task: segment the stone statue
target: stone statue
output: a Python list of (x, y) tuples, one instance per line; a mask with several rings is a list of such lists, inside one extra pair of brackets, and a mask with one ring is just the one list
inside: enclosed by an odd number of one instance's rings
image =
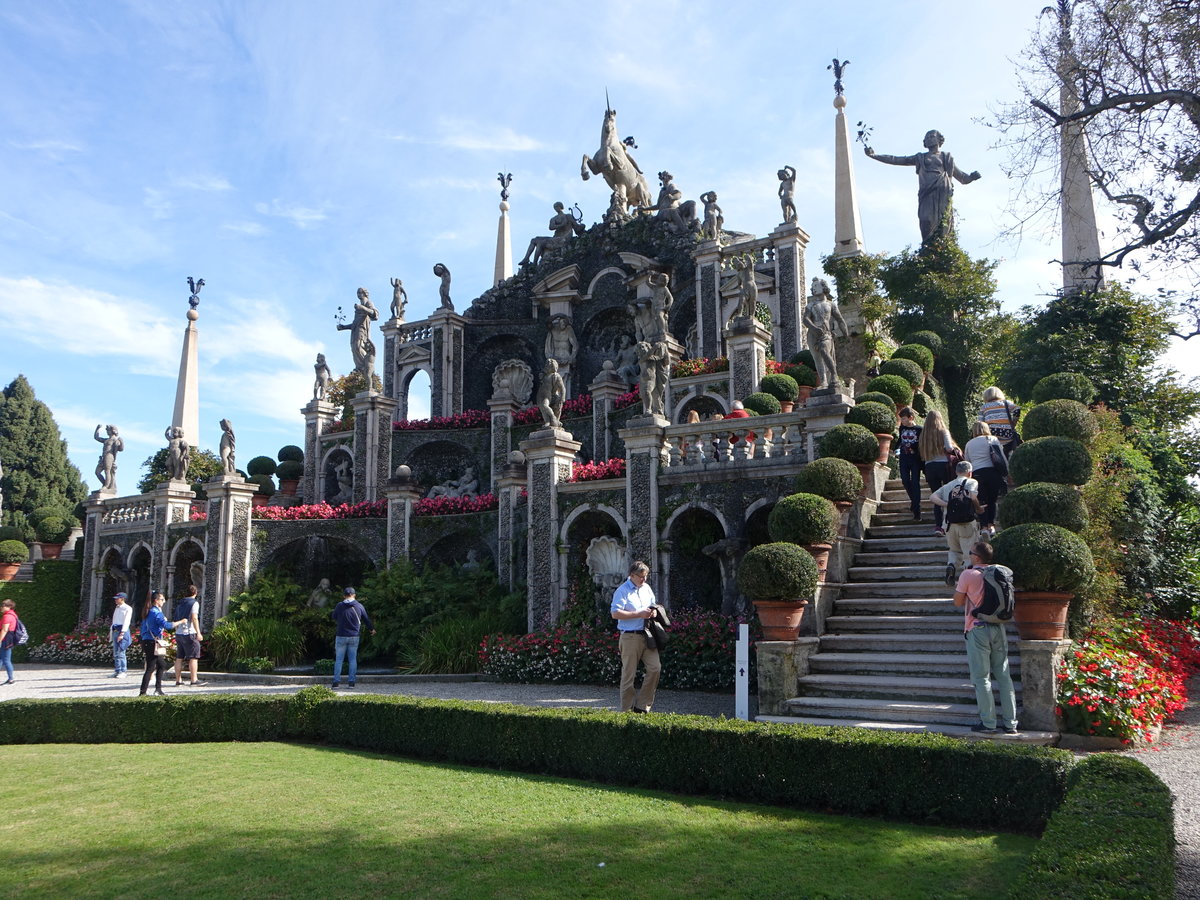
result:
[(586, 229), (581, 219), (571, 212), (566, 211), (563, 202), (556, 202), (554, 206), (555, 214), (550, 220), (548, 226), (552, 233), (550, 236), (535, 236), (530, 242), (524, 258), (519, 262), (519, 266), (538, 265), (546, 253), (560, 251), (575, 236), (583, 234)]
[(353, 498), (353, 475), (352, 462), (349, 457), (343, 456), (334, 467), (334, 475), (338, 488), (338, 492), (329, 502), (334, 505), (349, 503)]
[(398, 278), (391, 278), (390, 283), (393, 287), (393, 297), (391, 305), (391, 315), (393, 319), (398, 319), (403, 320), (407, 301), (407, 294), (403, 287), (402, 280)]
[(797, 213), (794, 201), (796, 171), (793, 167), (786, 165), (776, 173), (780, 182), (778, 193), (781, 205), (784, 223), (795, 223), (797, 219)]
[(224, 475), (229, 476), (236, 475), (235, 457), (236, 443), (235, 435), (230, 420), (223, 419), (219, 422), (222, 433), (219, 448), (219, 453), (223, 468)]
[(754, 258), (748, 255), (743, 255), (732, 260), (731, 264), (739, 272), (740, 297), (738, 306), (733, 317), (753, 318), (757, 310), (758, 294)]
[(662, 171), (658, 175), (661, 185), (657, 203), (656, 221), (663, 222), (674, 235), (699, 230), (700, 224), (695, 215), (695, 201), (680, 202), (682, 195), (673, 182), (673, 175), (668, 171)]
[(561, 427), (561, 416), (566, 392), (565, 383), (559, 372), (558, 362), (551, 358), (546, 361), (542, 379), (539, 385), (536, 401), (546, 427), (557, 429)]
[(308, 603), (309, 608), (324, 608), (327, 606), (331, 592), (330, 582), (328, 578), (321, 578), (317, 586), (311, 591)]
[(187, 482), (187, 471), (190, 463), (191, 449), (185, 438), (183, 428), (179, 426), (169, 426), (165, 430), (164, 435), (168, 442), (167, 468), (171, 481)]
[(350, 324), (340, 323), (336, 326), (339, 331), (347, 330), (351, 332), (351, 350), (356, 370), (363, 379), (366, 391), (371, 391), (372, 387), (376, 349), (370, 338), (370, 323), (378, 319), (378, 312), (369, 299), (369, 293), (366, 288), (360, 287), (357, 292), (358, 301), (354, 307), (354, 318)]
[(447, 497), (454, 498), (467, 498), (477, 496), (479, 484), (473, 466), (467, 466), (462, 477), (458, 479), (452, 479), (432, 487), (428, 493), (427, 498)]
[(551, 317), (548, 327), (544, 348), (546, 357), (555, 359), (563, 369), (575, 361), (578, 350), (578, 342), (570, 319), (565, 315), (560, 313)]
[(525, 362), (519, 359), (509, 359), (501, 362), (493, 372), (492, 380), (493, 390), (493, 399), (507, 399), (522, 406), (528, 402), (533, 390), (534, 382), (532, 370)]
[(653, 291), (650, 299), (638, 301), (632, 310), (637, 340), (640, 391), (644, 414), (665, 417), (665, 397), (670, 364), (669, 329), (669, 312), (674, 300), (669, 288), (669, 275), (657, 272), (649, 275), (648, 281)]
[(478, 552), (472, 548), (467, 551), (466, 556), (466, 560), (462, 563), (461, 568), (465, 571), (473, 571), (480, 570), (482, 567), (478, 559)]
[(315, 373), (315, 377), (313, 393), (313, 400), (325, 401), (329, 384), (331, 380), (331, 374), (323, 353), (318, 353), (314, 367)]
[(634, 341), (628, 334), (620, 334), (613, 361), (615, 373), (623, 382), (631, 387), (639, 383), (640, 369), (638, 362), (638, 351)]
[[(117, 427), (113, 425), (102, 426), (97, 424), (93, 438), (98, 442), (102, 443), (103, 447), (95, 472), (97, 478), (100, 482), (102, 491), (109, 493), (116, 493), (116, 483), (115, 478), (117, 466), (116, 455), (124, 450), (123, 440), (119, 435)], [(101, 427), (105, 428), (106, 436), (101, 437)]]
[(918, 215), (923, 245), (943, 232), (943, 227), (951, 228), (953, 224), (945, 221), (953, 193), (953, 179), (965, 185), (977, 180), (982, 176), (977, 170), (966, 175), (956, 166), (951, 155), (940, 150), (945, 138), (936, 130), (930, 130), (924, 137), (925, 152), (907, 156), (894, 156), (875, 153), (871, 147), (865, 147), (866, 156), (883, 163), (900, 166), (914, 166), (919, 179), (918, 202)]
[(701, 200), (704, 205), (704, 218), (701, 230), (701, 236), (705, 240), (719, 241), (723, 227), (723, 212), (717, 202), (717, 195), (715, 191), (710, 191), (701, 195)]
[(439, 297), (440, 295), (440, 308), (453, 310), (454, 306), (450, 296), (451, 274), (449, 269), (443, 263), (437, 263), (433, 268), (433, 273), (440, 278)]
[(650, 208), (654, 202), (647, 182), (640, 168), (630, 153), (627, 145), (619, 138), (616, 126), (616, 111), (610, 107), (605, 112), (601, 133), (600, 146), (593, 158), (584, 153), (581, 166), (581, 178), (586, 181), (592, 174), (602, 176), (613, 193), (612, 204), (605, 218), (606, 222), (622, 221), (628, 219), (628, 208)]
[(813, 355), (818, 377), (817, 389), (837, 388), (839, 383), (836, 368), (834, 338), (848, 336), (848, 328), (832, 295), (828, 282), (821, 278), (813, 277), (811, 285), (811, 291), (803, 316), (803, 323), (807, 328), (808, 345)]

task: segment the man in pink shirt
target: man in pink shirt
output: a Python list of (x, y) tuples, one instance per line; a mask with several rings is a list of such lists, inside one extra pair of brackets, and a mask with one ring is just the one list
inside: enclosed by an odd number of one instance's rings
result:
[(974, 686), (981, 722), (971, 728), (973, 732), (990, 735), (998, 733), (996, 712), (992, 689), (993, 678), (1000, 692), (1001, 714), (1000, 725), (1005, 734), (1014, 735), (1018, 733), (1017, 726), (1015, 693), (1009, 670), (1007, 635), (1005, 625), (980, 621), (973, 615), (983, 599), (984, 587), (983, 568), (991, 564), (993, 556), (992, 546), (985, 542), (976, 542), (969, 552), (970, 565), (959, 575), (953, 600), (955, 607), (964, 607), (964, 635), (966, 642), (970, 678)]

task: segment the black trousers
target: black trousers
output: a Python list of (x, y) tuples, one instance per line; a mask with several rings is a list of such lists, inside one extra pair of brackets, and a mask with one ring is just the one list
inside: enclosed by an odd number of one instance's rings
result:
[(166, 667), (166, 655), (155, 655), (156, 641), (152, 639), (141, 639), (141, 645), (145, 660), (145, 668), (141, 682), (140, 693), (145, 695), (152, 673), (156, 676), (156, 690), (161, 691), (163, 675)]

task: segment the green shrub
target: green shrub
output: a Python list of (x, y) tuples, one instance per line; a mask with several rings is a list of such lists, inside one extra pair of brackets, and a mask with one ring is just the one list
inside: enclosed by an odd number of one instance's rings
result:
[(811, 554), (794, 543), (784, 542), (775, 542), (756, 546), (746, 553), (737, 571), (737, 583), (740, 591), (752, 600), (777, 601), (805, 600), (813, 598), (818, 580), (818, 567)]
[(859, 496), (863, 487), (863, 481), (861, 473), (853, 463), (836, 457), (822, 457), (807, 463), (796, 478), (796, 489), (801, 492), (815, 494), (835, 502), (854, 502)]
[[(317, 710), (321, 704), (333, 699), (337, 696), (329, 686), (316, 685), (301, 689), (291, 697), (287, 705), (285, 715), (285, 733), (290, 737), (318, 740), (322, 738), (317, 717)], [(333, 660), (328, 660), (330, 673), (332, 672)]]
[(772, 415), (780, 413), (782, 408), (778, 399), (767, 393), (758, 392), (748, 395), (742, 402), (747, 411), (756, 412), (761, 415)]
[(861, 425), (848, 423), (836, 426), (820, 438), (818, 450), (821, 457), (831, 456), (843, 459), (853, 463), (874, 463), (879, 457), (879, 442), (873, 433)]
[(276, 461), (266, 456), (258, 456), (253, 458), (247, 463), (246, 470), (250, 476), (271, 476), (276, 472), (277, 466)]
[(45, 560), (34, 563), (34, 579), (30, 582), (10, 582), (4, 585), (1, 597), (9, 597), (16, 602), (18, 615), (30, 634), (29, 644), (16, 646), (13, 651), (14, 662), (24, 662), (28, 657), (29, 649), (43, 642), (47, 635), (70, 633), (78, 623), (82, 553), (75, 560)]
[(1096, 388), (1086, 376), (1074, 373), (1056, 373), (1042, 378), (1035, 385), (1032, 392), (1032, 400), (1036, 405), (1055, 399), (1068, 399), (1077, 401), (1087, 405), (1093, 402), (1097, 393)]
[(794, 364), (802, 365), (814, 371), (816, 370), (815, 360), (811, 351), (807, 349), (804, 349), (799, 351), (789, 359), (789, 363)]
[(803, 364), (788, 364), (783, 368), (783, 373), (792, 377), (801, 386), (815, 387), (818, 383), (818, 376), (815, 370)]
[(332, 675), (334, 667), (335, 660), (326, 658), (315, 660), (313, 667), (313, 674), (318, 676), (325, 675)]
[(74, 519), (69, 521), (57, 516), (49, 516), (37, 522), (35, 529), (37, 540), (44, 543), (61, 544), (65, 543), (74, 527)]
[(256, 657), (268, 658), (276, 665), (286, 665), (294, 662), (300, 657), (304, 644), (304, 637), (300, 630), (289, 622), (272, 619), (261, 619), (249, 618), (235, 619), (226, 618), (217, 622), (210, 634), (209, 647), (219, 666), (230, 666), (234, 660)]
[(247, 674), (267, 674), (273, 672), (275, 667), (271, 659), (263, 657), (251, 657), (249, 658), (237, 658), (233, 660), (230, 667), (232, 672)]
[(895, 405), (905, 405), (911, 402), (914, 391), (914, 386), (910, 380), (895, 374), (882, 374), (870, 380), (867, 386), (868, 392), (877, 392), (887, 395)]
[(285, 460), (278, 465), (277, 472), (278, 477), (281, 481), (288, 480), (298, 480), (303, 476), (304, 470), (304, 463), (293, 460)]
[(50, 518), (56, 518), (64, 520), (74, 520), (73, 514), (65, 510), (55, 507), (46, 506), (36, 508), (29, 514), (28, 519), (29, 524), (36, 530), (39, 524)]
[(276, 493), (276, 487), (271, 475), (267, 474), (259, 474), (257, 475), (251, 475), (247, 480), (251, 483), (258, 485), (258, 492), (269, 497)]
[(900, 358), (893, 358), (881, 363), (880, 370), (881, 376), (894, 375), (902, 378), (911, 386), (910, 397), (912, 392), (921, 387), (925, 378), (924, 372), (918, 364), (908, 359)]
[(1086, 588), (1095, 577), (1095, 567), (1091, 551), (1081, 537), (1059, 526), (1046, 523), (1028, 523), (1004, 529), (993, 540), (994, 562), (1012, 568), (1014, 581), (1019, 590), (1052, 591), (1076, 594)]
[(875, 402), (887, 405), (895, 406), (895, 401), (887, 394), (877, 391), (868, 391), (856, 397), (855, 401), (857, 405), (866, 402)]
[(921, 391), (916, 391), (910, 404), (914, 410), (920, 417), (924, 417), (932, 410), (936, 408), (935, 402), (931, 396)]
[(29, 557), (29, 548), (22, 542), (18, 540), (6, 540), (0, 542), (0, 563), (6, 564), (23, 563), (27, 561)]
[(1081, 532), (1088, 524), (1088, 512), (1081, 493), (1071, 485), (1042, 482), (1032, 482), (1016, 488), (1008, 493), (999, 509), (999, 522), (1004, 529), (1019, 525), (1038, 522), (1053, 524), (1076, 533)]
[(1100, 753), (1083, 759), (1068, 772), (1066, 798), (1051, 817), (1018, 883), (1010, 891), (1011, 898), (1157, 898), (1171, 900), (1175, 897), (1175, 837), (1172, 798), (1168, 787), (1143, 764), (1132, 758)]
[(796, 493), (779, 500), (772, 509), (768, 518), (768, 531), (772, 540), (779, 542), (789, 542), (800, 545), (831, 544), (836, 538), (840, 518), (832, 502), (824, 497), (811, 493)]
[(907, 336), (905, 345), (916, 344), (926, 347), (932, 352), (935, 358), (941, 356), (944, 348), (944, 342), (941, 336), (931, 331), (919, 331)]
[(474, 673), (479, 670), (479, 648), (485, 636), (505, 629), (510, 623), (502, 613), (491, 612), (480, 616), (462, 616), (437, 622), (425, 628), (420, 634), (414, 647), (402, 656), (400, 663), (415, 674), (429, 674), (434, 673), (451, 674)]
[(0, 542), (15, 541), (19, 541), (24, 542), (23, 538), (25, 534), (24, 530), (15, 526), (0, 526)]
[(281, 462), (293, 461), (302, 463), (304, 459), (304, 455), (303, 451), (299, 446), (293, 445), (286, 445), (280, 448), (277, 454), (277, 459)]
[(892, 353), (891, 359), (904, 359), (912, 361), (920, 367), (923, 373), (927, 375), (932, 372), (935, 358), (933, 352), (928, 348), (919, 344), (905, 344)]
[(774, 397), (781, 402), (793, 402), (799, 397), (799, 385), (795, 378), (787, 374), (780, 373), (766, 374), (760, 382), (759, 390)]
[(1027, 440), (1050, 436), (1067, 437), (1088, 446), (1094, 440), (1099, 430), (1095, 419), (1088, 407), (1077, 401), (1069, 399), (1053, 399), (1037, 405), (1028, 410), (1022, 420), (1021, 427), (1022, 437)]
[(1071, 438), (1050, 436), (1038, 438), (1023, 442), (1013, 453), (1010, 459), (1010, 474), (1017, 484), (1026, 484), (1039, 481), (1066, 484), (1081, 485), (1087, 482), (1092, 473), (1092, 462), (1086, 446)]
[(861, 425), (874, 434), (884, 434), (891, 435), (896, 431), (898, 424), (898, 419), (894, 404), (868, 401), (863, 403), (856, 404), (849, 412), (846, 417), (846, 422)]

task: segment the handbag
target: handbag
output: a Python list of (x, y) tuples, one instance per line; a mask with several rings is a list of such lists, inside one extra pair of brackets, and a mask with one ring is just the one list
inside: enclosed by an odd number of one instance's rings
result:
[(1007, 476), (1008, 472), (1008, 459), (1000, 442), (993, 442), (989, 441), (989, 447), (990, 455), (994, 468), (1003, 476)]
[(169, 644), (169, 640), (164, 636), (155, 639), (155, 645), (154, 656), (166, 656)]
[(1005, 401), (1005, 407), (1012, 430), (1012, 439), (1007, 442), (1010, 453), (1022, 444), (1022, 439), (1017, 431), (1017, 426), (1020, 416), (1019, 410), (1014, 417), (1012, 405), (1007, 401)]

